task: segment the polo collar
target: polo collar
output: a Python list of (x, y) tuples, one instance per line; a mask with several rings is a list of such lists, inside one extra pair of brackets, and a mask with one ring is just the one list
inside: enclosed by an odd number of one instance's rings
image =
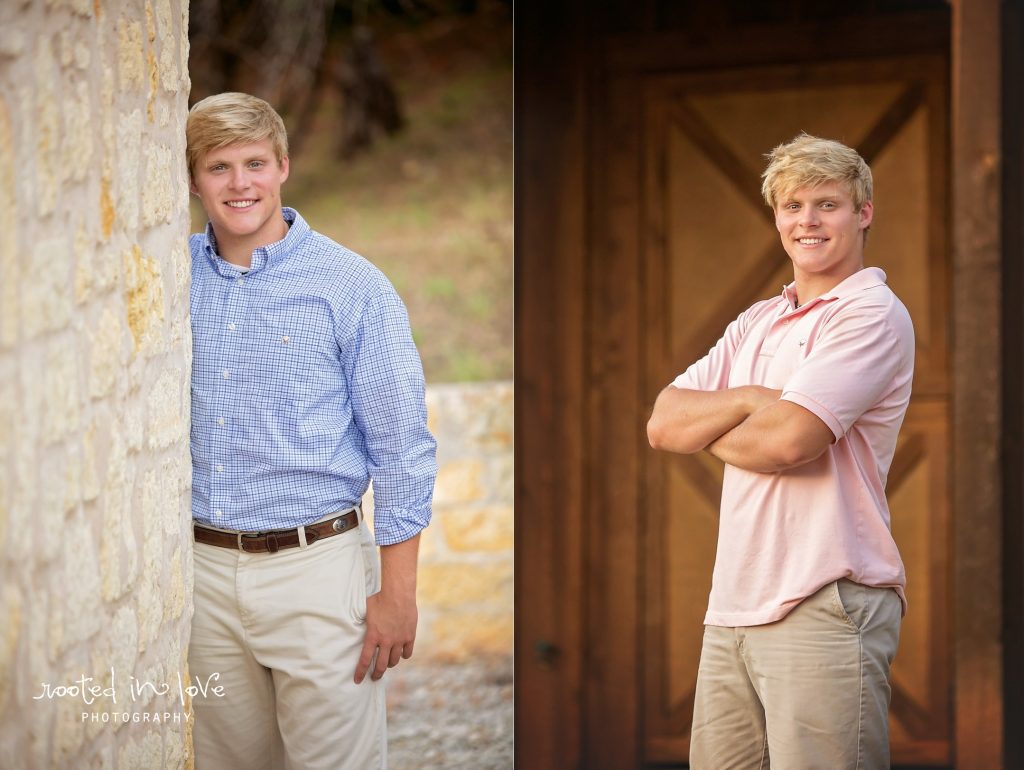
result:
[[(857, 293), (886, 283), (887, 277), (882, 269), (875, 267), (866, 267), (849, 276), (827, 292), (803, 304), (800, 309), (805, 308), (820, 301), (835, 300), (845, 298)], [(795, 308), (797, 297), (795, 281), (783, 287), (782, 295), (791, 308)]]
[[(284, 238), (276, 242), (257, 248), (253, 251), (249, 273), (255, 273), (263, 269), (272, 262), (281, 261), (297, 248), (310, 230), (309, 226), (297, 211), (289, 207), (282, 207), (282, 214), (289, 227)], [(242, 269), (225, 261), (218, 255), (215, 235), (211, 223), (207, 223), (205, 230), (204, 252), (216, 270), (223, 275), (234, 278)]]

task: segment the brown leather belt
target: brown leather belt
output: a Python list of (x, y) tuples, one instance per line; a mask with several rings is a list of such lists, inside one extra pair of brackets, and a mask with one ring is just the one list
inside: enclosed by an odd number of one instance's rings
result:
[[(298, 529), (275, 530), (264, 532), (231, 532), (207, 528), (197, 523), (194, 527), (195, 542), (239, 550), (249, 553), (274, 553), (282, 549), (297, 547), (301, 544)], [(340, 534), (358, 526), (358, 517), (356, 509), (328, 520), (305, 526), (305, 538), (308, 545), (325, 538)]]

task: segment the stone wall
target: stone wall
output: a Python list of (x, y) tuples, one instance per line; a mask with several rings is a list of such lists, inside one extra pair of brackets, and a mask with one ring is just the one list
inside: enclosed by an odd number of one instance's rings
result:
[[(0, 577), (0, 766), (24, 768), (171, 768), (189, 765), (188, 698), (179, 699), (178, 676), (187, 677), (185, 655), (191, 604), (188, 419), (189, 369), (187, 202), (183, 131), (188, 92), (187, 0), (2, 0), (0, 7)], [(82, 681), (101, 692), (81, 694)]]
[(437, 660), (460, 660), (467, 657), (512, 655), (513, 638), (513, 388), (511, 382), (433, 385), (427, 391), (429, 426), (438, 441), (439, 474), (435, 491), (432, 523), (422, 534), (418, 583), (419, 622), (415, 657)]

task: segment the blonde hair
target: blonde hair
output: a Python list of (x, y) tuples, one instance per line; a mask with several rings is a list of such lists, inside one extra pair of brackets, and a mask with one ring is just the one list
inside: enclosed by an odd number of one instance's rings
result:
[(859, 212), (866, 201), (872, 200), (873, 188), (872, 173), (867, 163), (855, 150), (838, 142), (802, 133), (789, 142), (776, 147), (766, 156), (770, 161), (763, 175), (762, 194), (766, 202), (774, 211), (785, 198), (802, 187), (814, 187), (824, 183), (835, 182), (845, 186), (852, 199), (855, 211)]
[(196, 164), (205, 153), (233, 144), (258, 142), (270, 138), (279, 165), (288, 152), (287, 133), (282, 119), (269, 103), (257, 97), (237, 92), (226, 92), (208, 97), (198, 102), (190, 109), (186, 124), (187, 158), (189, 173), (193, 177)]

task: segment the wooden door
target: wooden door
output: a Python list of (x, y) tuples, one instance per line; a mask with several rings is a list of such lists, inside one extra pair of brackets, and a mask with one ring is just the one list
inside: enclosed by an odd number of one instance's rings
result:
[[(914, 319), (917, 347), (914, 393), (887, 484), (894, 532), (907, 568), (909, 605), (893, 675), (891, 731), (895, 763), (944, 764), (950, 760), (950, 497), (946, 469), (949, 442), (947, 182), (948, 162), (946, 61), (940, 57), (773, 67), (679, 76), (634, 76), (610, 81), (605, 192), (597, 207), (599, 241), (622, 249), (595, 283), (604, 308), (595, 324), (594, 341), (604, 359), (615, 349), (633, 350), (647, 407), (661, 388), (713, 345), (730, 321), (754, 301), (777, 294), (793, 274), (759, 190), (765, 152), (803, 130), (855, 146), (872, 166), (875, 182), (875, 217), (865, 254), (865, 264), (882, 267)], [(671, 456), (646, 449), (638, 441), (636, 561), (623, 557), (609, 561), (608, 584), (635, 581), (636, 610), (622, 608), (639, 622), (639, 639), (610, 646), (609, 658), (632, 656), (639, 667), (640, 754), (645, 764), (686, 760), (695, 680), (715, 548), (722, 467), (709, 455)], [(637, 266), (636, 317), (612, 326), (604, 316), (624, 293), (630, 257)], [(600, 416), (591, 429), (599, 437), (603, 429)]]

